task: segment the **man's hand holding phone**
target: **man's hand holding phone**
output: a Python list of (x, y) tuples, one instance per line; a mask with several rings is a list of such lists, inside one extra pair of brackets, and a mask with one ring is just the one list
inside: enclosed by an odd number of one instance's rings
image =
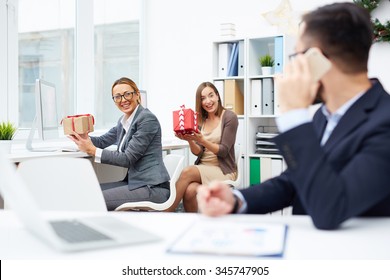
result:
[(302, 55), (298, 55), (286, 66), (283, 74), (275, 76), (275, 82), (279, 100), (280, 109), (281, 113), (296, 109), (308, 108), (312, 104), (316, 97), (320, 84), (319, 80), (331, 67), (330, 61), (323, 55), (319, 49), (315, 48), (311, 48)]

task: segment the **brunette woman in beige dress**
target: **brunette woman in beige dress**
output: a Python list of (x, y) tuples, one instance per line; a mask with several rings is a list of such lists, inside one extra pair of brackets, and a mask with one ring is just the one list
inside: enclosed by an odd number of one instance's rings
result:
[(196, 94), (196, 110), (198, 114), (200, 133), (186, 134), (183, 135), (179, 134), (175, 135), (180, 139), (188, 141), (191, 152), (198, 157), (195, 164), (187, 167), (183, 170), (176, 184), (176, 189), (177, 193), (175, 202), (168, 211), (175, 211), (182, 198), (185, 212), (197, 212), (198, 208), (196, 198), (197, 187), (202, 184), (206, 184), (214, 180), (235, 180), (237, 176), (237, 166), (235, 160), (235, 153), (234, 148), (238, 124), (238, 119), (235, 113), (224, 108), (219, 94), (217, 89), (211, 82), (203, 82), (198, 87)]

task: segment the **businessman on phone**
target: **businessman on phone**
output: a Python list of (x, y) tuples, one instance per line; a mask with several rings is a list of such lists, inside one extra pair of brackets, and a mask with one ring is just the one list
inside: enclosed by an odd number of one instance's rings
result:
[[(228, 186), (218, 182), (200, 187), (198, 193), (198, 203), (200, 211), (212, 217), (232, 213), (254, 213), (261, 214), (275, 211), (293, 205), (293, 214), (305, 214), (310, 215), (315, 226), (320, 229), (334, 229), (347, 219), (358, 216), (390, 216), (390, 97), (377, 79), (368, 79), (367, 68), (368, 58), (373, 36), (372, 25), (367, 11), (352, 3), (336, 3), (321, 7), (303, 16), (300, 33), (296, 46), (296, 53), (287, 65), (283, 74), (274, 79), (279, 92), (281, 115), (276, 119), (280, 134), (273, 139), (287, 163), (288, 169), (280, 175), (262, 183), (239, 191), (231, 191)], [(320, 96), (324, 103), (315, 114), (314, 118), (310, 118), (308, 108), (313, 102), (316, 96)]]

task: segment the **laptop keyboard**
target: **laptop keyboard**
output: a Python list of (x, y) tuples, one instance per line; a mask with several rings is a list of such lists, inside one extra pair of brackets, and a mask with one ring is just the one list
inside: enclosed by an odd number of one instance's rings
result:
[(86, 225), (74, 220), (71, 221), (51, 221), (50, 223), (57, 234), (61, 238), (70, 243), (90, 242), (93, 241), (111, 240), (111, 238)]

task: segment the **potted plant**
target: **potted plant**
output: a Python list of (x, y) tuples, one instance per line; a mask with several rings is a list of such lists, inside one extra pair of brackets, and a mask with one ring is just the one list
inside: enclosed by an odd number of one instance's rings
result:
[(14, 126), (11, 122), (7, 121), (8, 122), (0, 122), (0, 150), (2, 150), (8, 153), (10, 153), (12, 140), (17, 130), (16, 126)]
[(260, 64), (262, 68), (262, 74), (265, 75), (271, 75), (272, 73), (272, 67), (273, 67), (275, 62), (273, 57), (271, 55), (267, 54), (265, 55), (260, 57), (259, 60)]

